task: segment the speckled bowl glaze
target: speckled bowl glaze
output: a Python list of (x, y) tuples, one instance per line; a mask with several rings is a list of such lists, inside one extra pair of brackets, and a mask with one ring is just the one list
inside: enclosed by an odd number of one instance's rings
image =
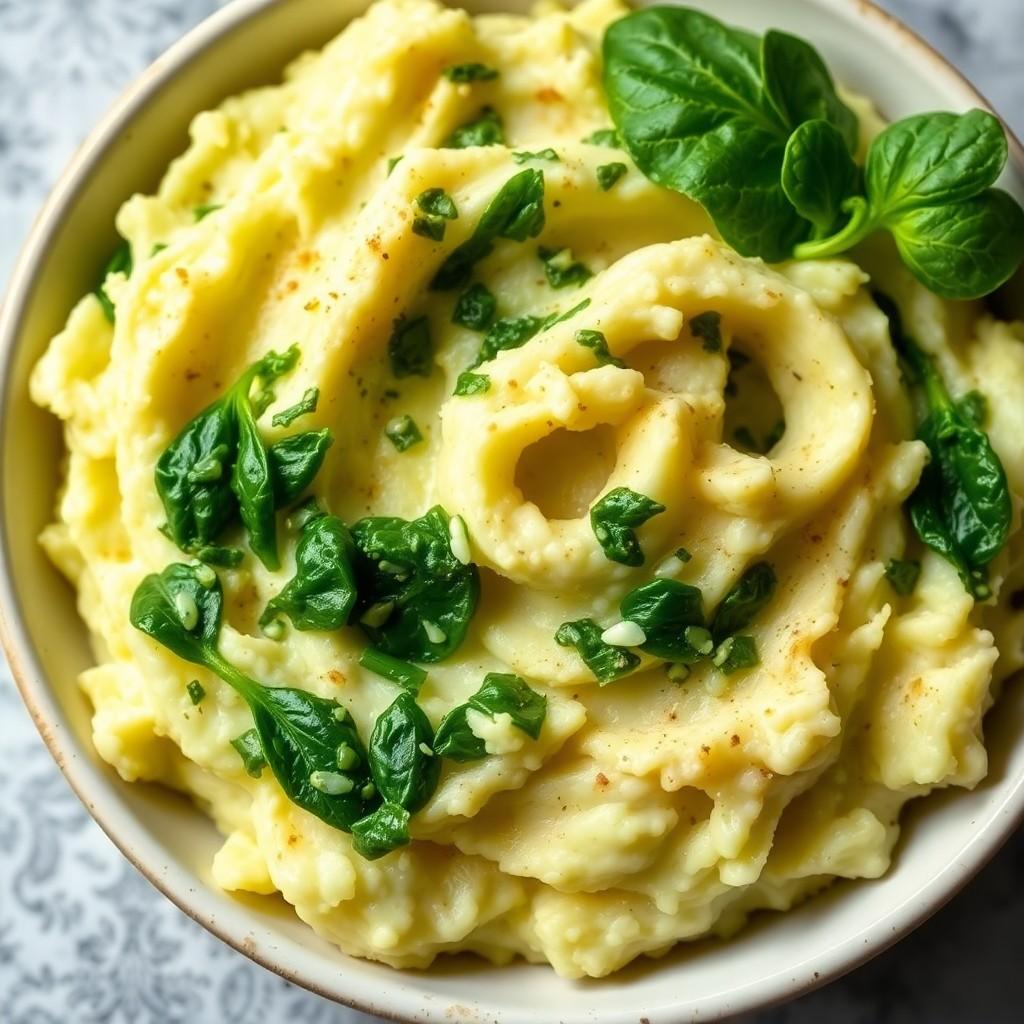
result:
[[(93, 286), (98, 254), (112, 248), (114, 212), (133, 191), (153, 189), (167, 164), (186, 145), (186, 127), (193, 114), (248, 86), (273, 81), (290, 57), (326, 41), (367, 4), (362, 0), (235, 0), (173, 47), (132, 86), (90, 136), (53, 192), (24, 249), (0, 315), (0, 447), (3, 517), (0, 545), (0, 628), (15, 677), (42, 736), (81, 800), (120, 849), (170, 900), (226, 942), (286, 978), (340, 1002), (401, 1021), (525, 1024), (662, 1024), (714, 1020), (788, 999), (841, 974), (883, 950), (941, 906), (986, 862), (1024, 816), (1024, 686), (1011, 686), (985, 724), (992, 765), (987, 781), (974, 791), (932, 796), (911, 809), (892, 870), (881, 880), (839, 885), (785, 915), (764, 914), (728, 943), (704, 942), (681, 947), (661, 960), (645, 960), (601, 982), (574, 983), (557, 978), (548, 968), (517, 963), (500, 969), (469, 958), (447, 959), (426, 972), (403, 972), (345, 956), (316, 937), (278, 898), (232, 898), (211, 884), (208, 867), (219, 840), (210, 822), (188, 802), (154, 786), (124, 784), (91, 748), (88, 706), (75, 681), (93, 657), (70, 589), (45, 559), (35, 537), (52, 514), (62, 448), (58, 424), (29, 402), (26, 381), (32, 366), (79, 296)], [(689, 0), (726, 20), (760, 30), (772, 25), (800, 33), (818, 44), (839, 79), (872, 97), (889, 118), (935, 108), (959, 110), (987, 104), (957, 72), (903, 26), (863, 0)], [(1024, 151), (1015, 140), (1004, 185), (1024, 200)], [(527, 10), (527, 0), (467, 0), (469, 10)]]

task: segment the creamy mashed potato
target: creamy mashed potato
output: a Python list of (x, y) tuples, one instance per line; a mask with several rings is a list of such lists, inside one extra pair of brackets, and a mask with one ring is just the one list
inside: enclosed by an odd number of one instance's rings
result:
[[(1024, 329), (994, 320), (981, 304), (945, 303), (917, 285), (882, 241), (843, 259), (770, 267), (723, 247), (699, 206), (644, 179), (621, 151), (580, 140), (611, 125), (600, 85), (600, 36), (626, 10), (615, 0), (589, 0), (570, 12), (545, 4), (534, 17), (471, 16), (424, 0), (381, 0), (321, 52), (297, 59), (280, 85), (245, 93), (194, 119), (190, 149), (170, 167), (157, 195), (130, 198), (116, 224), (136, 255), (133, 273), (107, 279), (117, 327), (88, 295), (35, 369), (32, 396), (65, 422), (68, 462), (55, 522), (41, 540), (76, 589), (98, 656), (80, 682), (93, 704), (96, 749), (127, 780), (157, 781), (190, 792), (226, 837), (212, 872), (225, 889), (282, 895), (313, 929), (348, 953), (403, 967), (428, 965), (439, 953), (469, 950), (501, 963), (519, 954), (570, 977), (599, 976), (697, 935), (731, 933), (757, 908), (785, 909), (838, 878), (878, 878), (890, 864), (902, 805), (940, 786), (975, 786), (987, 772), (981, 721), (1002, 680), (1021, 666), (1024, 623), (1010, 596), (1024, 585), (1017, 511), (1024, 488)], [(516, 672), (549, 700), (543, 731), (535, 741), (500, 716), (471, 721), (489, 756), (467, 764), (447, 762), (436, 794), (412, 820), (413, 843), (375, 862), (354, 854), (350, 837), (289, 802), (270, 771), (251, 779), (230, 741), (252, 727), (251, 712), (231, 688), (132, 629), (127, 610), (141, 578), (185, 557), (159, 530), (166, 517), (153, 483), (155, 461), (183, 426), (267, 350), (300, 346), (300, 365), (277, 385), (279, 408), (318, 386), (320, 406), (304, 423), (333, 429), (335, 440), (312, 491), (348, 523), (370, 514), (415, 518), (435, 504), (464, 519), (482, 593), (466, 642), (430, 670), (418, 700), (433, 723), (475, 691), (486, 671)], [(911, 332), (935, 358), (953, 394), (979, 389), (989, 400), (988, 430), (1015, 494), (1014, 532), (990, 572), (996, 599), (975, 604), (950, 565), (916, 541), (902, 508), (926, 461), (883, 316), (870, 296), (876, 286), (898, 299)], [(779, 586), (751, 626), (761, 664), (727, 676), (705, 660), (681, 683), (648, 655), (636, 673), (601, 687), (574, 649), (553, 640), (560, 623), (587, 617), (612, 625), (621, 595), (659, 573), (700, 587), (711, 609), (755, 561), (770, 562)], [(262, 609), (292, 575), (294, 542), (282, 533), (283, 568), (271, 573), (252, 557), (220, 573), (226, 597), (222, 652), (256, 679), (338, 699), (366, 735), (397, 689), (357, 663), (367, 641), (357, 626), (265, 637), (256, 625)], [(451, 322), (455, 293), (426, 287), (446, 256), (470, 235), (488, 201), (524, 165), (543, 170), (546, 224), (538, 239), (500, 241), (476, 269), (505, 318), (579, 311), (476, 370), (491, 379), (486, 393), (453, 397), (457, 377), (475, 358), (482, 335)], [(645, 564), (633, 568), (606, 559), (586, 513), (601, 495), (624, 485), (666, 506), (637, 530)], [(396, 317), (427, 315), (435, 365), (428, 377), (392, 378), (386, 352)], [(441, 187), (459, 209), (439, 242), (411, 230), (417, 195)], [(506, 145), (442, 149), (442, 141), (488, 106), (501, 113)], [(590, 278), (557, 290), (548, 282), (538, 245), (589, 268)], [(898, 595), (884, 575), (890, 559), (919, 559), (923, 572), (911, 595)], [(723, 347), (710, 352), (688, 325), (709, 309), (721, 314)], [(413, 417), (424, 441), (400, 452), (384, 430), (399, 414)], [(441, 71), (470, 61), (501, 69), (496, 79), (452, 83)], [(575, 339), (578, 329), (600, 330), (615, 361), (599, 360)], [(849, 96), (868, 140), (882, 125), (867, 103)], [(605, 190), (596, 168), (623, 161), (627, 171)], [(780, 420), (786, 429), (765, 454), (754, 450)], [(196, 678), (207, 696), (194, 707), (186, 685)], [(552, 147), (559, 159), (512, 157)], [(285, 431), (261, 421), (269, 441)]]

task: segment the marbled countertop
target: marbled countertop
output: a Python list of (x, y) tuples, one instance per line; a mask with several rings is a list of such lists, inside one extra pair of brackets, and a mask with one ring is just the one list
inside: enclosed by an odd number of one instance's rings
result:
[[(292, 1021), (302, 1024), (372, 1024), (370, 1017), (333, 1005), (290, 985), (221, 944), (164, 899), (123, 860), (71, 793), (35, 732), (0, 661), (0, 1023), (11, 1024), (221, 1024)], [(0, 281), (5, 280), (31, 220), (72, 149), (120, 89), (174, 39), (221, 4), (216, 0), (0, 0)], [(1009, 1024), (1024, 1019), (1024, 937), (1024, 835), (1019, 835), (951, 905), (894, 949), (844, 979), (791, 1004), (748, 1018), (745, 1024)], [(1019, 132), (1024, 131), (1024, 0), (884, 0), (883, 4), (919, 30), (973, 79)]]

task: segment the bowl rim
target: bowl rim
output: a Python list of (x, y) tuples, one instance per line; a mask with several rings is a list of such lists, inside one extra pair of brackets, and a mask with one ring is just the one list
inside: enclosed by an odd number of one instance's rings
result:
[[(105, 809), (96, 795), (110, 784), (97, 765), (76, 751), (76, 741), (63, 726), (60, 709), (32, 643), (13, 579), (6, 522), (0, 523), (0, 641), (14, 681), (37, 730), (72, 790), (115, 847), (161, 894), (210, 933), (246, 957), (292, 983), (325, 998), (372, 1015), (400, 1022), (450, 1022), (461, 1007), (444, 1005), (444, 1000), (414, 1001), (396, 985), (378, 1004), (366, 985), (361, 994), (346, 987), (343, 973), (335, 986), (304, 973), (301, 965), (274, 955), (273, 944), (261, 945), (241, 903), (236, 914), (222, 914), (205, 907), (201, 891), (185, 869), (169, 863), (161, 874), (151, 866), (150, 856), (161, 848), (141, 827), (119, 825), (117, 808)], [(223, 38), (287, 0), (231, 0), (178, 39), (124, 89), (72, 155), (35, 218), (23, 243), (0, 302), (0, 422), (9, 404), (13, 363), (34, 284), (51, 242), (91, 174), (122, 130), (164, 86)], [(800, 963), (704, 1000), (691, 1019), (720, 1020), (735, 1014), (773, 1007), (828, 984), (879, 955), (927, 920), (965, 887), (1024, 821), (1024, 774), (989, 815), (989, 824), (962, 848), (965, 854), (894, 906), (886, 916), (820, 950)], [(969, 102), (1000, 117), (986, 98), (949, 60), (896, 16), (882, 9), (874, 0), (802, 0), (839, 16), (858, 20), (875, 36), (893, 35), (929, 65), (929, 75), (958, 91)], [(1013, 166), (1024, 179), (1024, 145), (1002, 118)], [(480, 1002), (479, 1011), (501, 1015), (502, 1006)]]

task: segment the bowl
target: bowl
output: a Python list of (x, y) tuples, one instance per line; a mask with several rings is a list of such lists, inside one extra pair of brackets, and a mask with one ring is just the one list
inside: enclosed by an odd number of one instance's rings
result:
[[(762, 914), (729, 943), (708, 941), (683, 946), (660, 960), (645, 960), (604, 980), (575, 983), (557, 977), (546, 967), (517, 963), (500, 969), (467, 957), (446, 959), (425, 972), (405, 972), (347, 957), (315, 936), (279, 898), (234, 898), (214, 887), (208, 869), (219, 840), (210, 822), (189, 802), (155, 786), (124, 784), (91, 748), (88, 705), (75, 679), (94, 660), (69, 587), (43, 556), (35, 537), (52, 515), (61, 454), (59, 424), (28, 401), (27, 380), (30, 369), (79, 296), (94, 286), (96, 268), (114, 245), (114, 212), (133, 191), (154, 189), (168, 161), (185, 147), (190, 116), (243, 88), (275, 80), (286, 61), (304, 49), (322, 44), (366, 6), (366, 0), (234, 0), (167, 52), (131, 87), (90, 136), (55, 189), (34, 227), (14, 274), (0, 317), (0, 450), (3, 521), (0, 543), (0, 630), (16, 681), (44, 740), (82, 802), (118, 847), (168, 898), (227, 943), (295, 983), (362, 1010), (406, 1021), (526, 1024), (661, 1024), (713, 1020), (786, 1000), (841, 974), (881, 951), (931, 914), (969, 880), (1024, 818), (1024, 688), (1011, 685), (985, 725), (991, 762), (988, 779), (974, 791), (932, 795), (911, 808), (892, 869), (878, 881), (841, 884), (784, 915)], [(954, 69), (898, 22), (863, 0), (689, 0), (723, 18), (759, 30), (771, 25), (803, 34), (820, 47), (839, 79), (870, 96), (891, 119), (934, 108), (958, 110), (988, 105)], [(1024, 149), (1011, 138), (1011, 165), (1002, 184), (1024, 200)], [(466, 0), (470, 11), (527, 10), (529, 0)]]

